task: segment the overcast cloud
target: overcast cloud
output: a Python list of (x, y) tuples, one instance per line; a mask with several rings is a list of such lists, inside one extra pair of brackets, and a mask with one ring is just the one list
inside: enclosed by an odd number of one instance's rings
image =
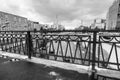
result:
[(84, 23), (82, 24), (88, 25), (96, 18), (106, 18), (106, 14), (108, 9), (114, 0), (0, 0), (0, 11), (2, 11), (18, 15), (25, 17), (26, 17), (31, 20), (40, 22), (41, 23), (53, 23), (55, 20), (57, 14), (59, 22), (60, 23), (64, 25), (68, 28), (73, 28), (79, 25), (80, 25), (82, 19)]

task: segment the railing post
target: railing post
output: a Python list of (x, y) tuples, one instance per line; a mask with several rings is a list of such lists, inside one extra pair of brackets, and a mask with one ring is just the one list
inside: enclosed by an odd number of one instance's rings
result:
[(90, 77), (90, 80), (95, 80), (95, 75), (96, 71), (95, 67), (96, 55), (96, 50), (97, 38), (97, 31), (94, 31), (93, 34), (93, 45), (92, 52), (93, 50), (92, 57), (92, 72), (90, 73), (92, 73)]
[(33, 51), (32, 47), (33, 49), (32, 41), (30, 33), (30, 31), (27, 31), (26, 40), (26, 45), (28, 58), (31, 59), (32, 53), (32, 49)]

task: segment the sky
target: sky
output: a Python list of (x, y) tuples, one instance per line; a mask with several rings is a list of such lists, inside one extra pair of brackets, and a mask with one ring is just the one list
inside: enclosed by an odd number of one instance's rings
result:
[(5, 12), (14, 14), (28, 18), (29, 20), (36, 21), (43, 24), (51, 24), (56, 21), (56, 17), (57, 15), (58, 22), (66, 27), (66, 28), (71, 29), (77, 27), (82, 24), (85, 25), (89, 26), (93, 21), (94, 19), (99, 18), (104, 18), (105, 20), (107, 12), (109, 8), (112, 4), (114, 0), (0, 0), (0, 11), (4, 11)]

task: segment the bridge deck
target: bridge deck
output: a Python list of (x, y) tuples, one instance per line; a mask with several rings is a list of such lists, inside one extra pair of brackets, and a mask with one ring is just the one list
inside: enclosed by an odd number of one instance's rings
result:
[[(22, 56), (22, 59), (21, 57), (16, 55), (17, 56), (13, 55), (15, 56), (12, 55), (12, 57), (8, 57), (10, 56), (10, 54), (8, 55), (0, 55), (0, 80), (39, 80), (37, 79), (42, 80), (82, 80), (80, 79), (88, 80), (89, 76), (88, 78), (88, 74), (85, 74), (81, 73), (81, 74), (76, 71), (67, 70), (55, 67), (47, 66), (42, 64), (38, 64), (25, 60), (25, 57)], [(19, 57), (19, 59), (15, 59), (18, 57)]]
[[(45, 67), (49, 66), (50, 67), (54, 66), (55, 67), (62, 68), (63, 69), (76, 71), (80, 73), (85, 73), (89, 74), (90, 73), (89, 69), (90, 71), (90, 67), (88, 66), (86, 66), (74, 64), (67, 63), (55, 61), (43, 59), (34, 57), (31, 58), (33, 59), (28, 59), (28, 57), (24, 55), (17, 54), (11, 53), (0, 51), (0, 55), (3, 55), (15, 58), (21, 59), (26, 61), (35, 63), (39, 64), (43, 64), (47, 66)], [(120, 79), (120, 74), (119, 76), (120, 72), (120, 71), (116, 71), (112, 70), (104, 69), (96, 67), (97, 73), (98, 75), (102, 75), (108, 77)]]

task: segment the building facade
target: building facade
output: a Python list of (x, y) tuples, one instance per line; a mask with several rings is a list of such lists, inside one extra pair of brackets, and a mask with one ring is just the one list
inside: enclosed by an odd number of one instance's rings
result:
[(3, 12), (0, 11), (0, 29), (3, 30), (25, 30), (28, 28), (25, 26), (28, 26), (27, 22), (27, 18), (26, 18), (19, 16), (15, 15)]
[(93, 23), (91, 25), (91, 29), (97, 29), (95, 28), (100, 29), (105, 29), (106, 27), (106, 20), (104, 19), (95, 19)]
[(35, 21), (28, 20), (28, 27), (29, 25), (28, 29), (31, 30), (40, 30), (42, 26), (43, 27), (44, 27), (43, 24), (39, 24), (39, 22), (35, 22)]
[(37, 29), (35, 30), (40, 30), (40, 28), (42, 25), (37, 22), (31, 21), (27, 19), (27, 18), (12, 14), (8, 13), (7, 13), (0, 11), (0, 29), (1, 31), (6, 30), (4, 31), (13, 30), (21, 30), (19, 31), (24, 30), (32, 30)]
[(106, 24), (107, 24), (106, 29), (111, 30), (120, 29), (120, 0), (115, 0), (111, 6), (108, 11), (106, 21), (107, 19)]

